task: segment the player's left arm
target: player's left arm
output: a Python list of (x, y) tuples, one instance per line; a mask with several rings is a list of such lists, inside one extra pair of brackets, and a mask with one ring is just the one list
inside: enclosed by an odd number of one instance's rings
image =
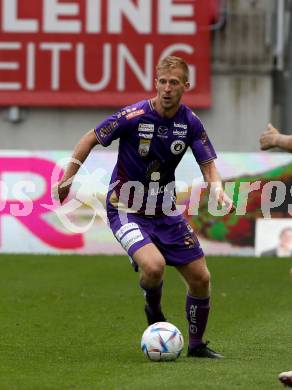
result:
[(200, 168), (205, 182), (208, 183), (210, 190), (210, 194), (215, 200), (219, 202), (220, 205), (226, 207), (230, 209), (230, 211), (234, 211), (235, 209), (233, 202), (229, 197), (224, 191), (221, 178), (214, 161), (209, 162), (204, 164), (200, 164)]

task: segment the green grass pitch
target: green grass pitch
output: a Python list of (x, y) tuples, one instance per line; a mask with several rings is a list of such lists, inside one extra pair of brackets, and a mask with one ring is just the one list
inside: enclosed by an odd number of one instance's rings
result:
[[(205, 338), (211, 341), (210, 347), (224, 354), (226, 359), (218, 361), (193, 359), (186, 358), (186, 348), (177, 362), (152, 363), (146, 359), (140, 349), (140, 338), (146, 326), (143, 309), (143, 295), (138, 286), (138, 277), (132, 270), (126, 257), (82, 256), (1, 255), (0, 263), (0, 390), (86, 389), (117, 390), (190, 389), (203, 390), (271, 390), (282, 389), (277, 377), (280, 371), (292, 370), (292, 280), (288, 273), (292, 263), (291, 259), (213, 258), (207, 259), (212, 276), (212, 310)], [(177, 272), (167, 267), (163, 303), (168, 320), (178, 326), (187, 340), (184, 306), (185, 287)]]

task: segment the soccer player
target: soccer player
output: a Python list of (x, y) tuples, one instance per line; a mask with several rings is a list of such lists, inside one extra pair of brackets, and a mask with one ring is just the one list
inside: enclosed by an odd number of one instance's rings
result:
[(292, 152), (292, 135), (285, 135), (280, 133), (278, 129), (274, 127), (271, 123), (269, 123), (266, 130), (261, 134), (260, 139), (260, 146), (262, 150), (266, 150), (270, 149), (274, 147), (278, 147), (286, 151)]
[[(140, 270), (140, 285), (144, 292), (146, 302), (145, 311), (149, 324), (165, 320), (161, 305), (164, 269), (166, 265), (174, 266), (185, 280), (188, 288), (186, 299), (186, 311), (189, 328), (189, 336), (188, 357), (219, 358), (223, 356), (209, 348), (203, 339), (210, 308), (210, 277), (203, 251), (193, 230), (176, 208), (174, 182), (176, 168), (189, 146), (203, 174), (204, 179), (210, 186), (219, 204), (233, 209), (233, 203), (223, 191), (220, 177), (215, 165), (216, 153), (199, 118), (185, 105), (181, 103), (182, 96), (190, 87), (188, 79), (189, 71), (186, 63), (181, 57), (169, 56), (160, 61), (156, 68), (157, 73), (155, 83), (157, 94), (152, 99), (144, 100), (123, 109), (106, 119), (82, 137), (76, 146), (72, 157), (83, 163), (93, 147), (99, 144), (106, 147), (115, 139), (119, 139), (119, 146), (117, 163), (113, 171), (107, 197), (107, 214), (110, 226), (116, 238), (128, 254), (135, 270)], [(70, 178), (74, 177), (80, 166), (72, 161), (67, 167), (64, 175), (57, 188), (60, 201), (63, 202), (70, 190)]]

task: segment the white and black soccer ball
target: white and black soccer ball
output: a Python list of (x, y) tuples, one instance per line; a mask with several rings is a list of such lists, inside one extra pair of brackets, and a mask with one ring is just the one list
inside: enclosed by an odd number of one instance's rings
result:
[(286, 371), (288, 372), (283, 372), (279, 374), (278, 378), (283, 385), (288, 387), (292, 387), (292, 371)]
[(177, 359), (183, 349), (184, 343), (183, 337), (180, 331), (177, 327), (172, 324), (168, 322), (157, 322), (157, 323), (150, 325), (144, 332), (142, 336), (141, 343), (141, 348), (144, 353), (150, 360), (155, 361), (172, 361)]

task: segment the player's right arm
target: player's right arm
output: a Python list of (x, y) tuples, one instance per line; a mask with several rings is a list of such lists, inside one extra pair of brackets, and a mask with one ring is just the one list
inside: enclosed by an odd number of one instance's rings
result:
[(221, 178), (219, 173), (215, 165), (214, 161), (210, 161), (210, 162), (200, 165), (200, 168), (203, 175), (204, 181), (209, 184), (210, 188), (210, 194), (214, 200), (216, 200), (222, 206), (227, 206), (231, 212), (235, 211), (235, 207), (232, 200), (229, 197), (224, 191)]
[(282, 149), (287, 151), (292, 152), (292, 135), (285, 135), (280, 133), (278, 129), (277, 129), (269, 123), (266, 130), (261, 135), (259, 140), (261, 149), (266, 150), (270, 149), (274, 147), (278, 147)]
[(84, 162), (88, 156), (93, 147), (99, 144), (94, 129), (92, 129), (85, 134), (80, 140), (75, 147), (70, 161), (60, 182), (59, 182), (54, 190), (58, 193), (56, 194), (62, 204), (68, 195), (74, 178), (80, 167)]
[[(122, 133), (126, 133), (127, 129), (132, 129), (129, 125), (129, 120), (141, 113), (140, 110), (130, 109), (124, 109), (106, 118), (96, 126), (96, 128), (89, 131), (82, 137), (75, 147), (71, 160), (66, 169), (62, 179), (57, 186), (57, 194), (61, 203), (63, 203), (69, 193), (72, 182), (81, 165), (83, 164), (93, 147), (99, 144), (105, 147), (109, 146), (113, 140), (120, 138)], [(129, 113), (130, 117), (127, 115)]]

